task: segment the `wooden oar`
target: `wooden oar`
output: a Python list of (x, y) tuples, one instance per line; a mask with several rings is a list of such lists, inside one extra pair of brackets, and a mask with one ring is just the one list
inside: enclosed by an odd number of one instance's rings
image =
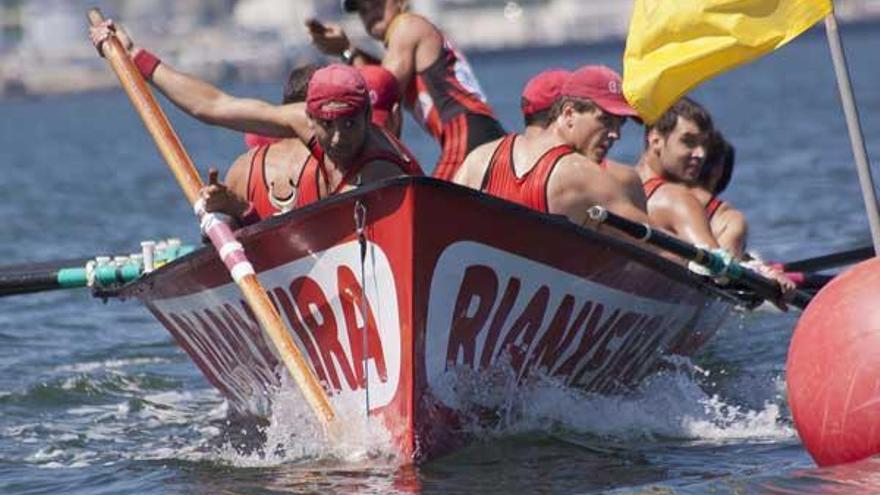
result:
[(834, 268), (866, 260), (876, 255), (872, 245), (857, 248), (799, 260), (782, 264), (783, 271), (795, 271), (814, 272)]
[[(653, 229), (646, 225), (632, 221), (611, 212), (600, 206), (593, 206), (588, 213), (591, 220), (600, 223), (605, 223), (634, 238), (640, 240), (706, 267), (713, 273), (719, 273), (727, 266), (725, 276), (732, 280), (740, 283), (752, 290), (759, 296), (770, 301), (783, 301), (778, 282), (762, 276), (735, 262), (727, 264), (724, 259), (709, 250), (700, 248), (667, 234)], [(786, 302), (802, 309), (811, 301), (810, 296), (800, 291), (794, 291)]]
[[(322, 423), (327, 425), (336, 417), (325, 392), (293, 341), (288, 331), (257, 278), (252, 266), (246, 257), (242, 246), (235, 238), (230, 227), (217, 216), (200, 208), (199, 193), (202, 183), (197, 171), (167, 119), (144, 80), (115, 35), (111, 36), (101, 44), (100, 49), (118, 77), (121, 83), (188, 199), (199, 215), (202, 227), (217, 250), (272, 343), (281, 359), (302, 391), (309, 404)], [(104, 21), (103, 16), (96, 8), (88, 11), (89, 22), (94, 26)]]

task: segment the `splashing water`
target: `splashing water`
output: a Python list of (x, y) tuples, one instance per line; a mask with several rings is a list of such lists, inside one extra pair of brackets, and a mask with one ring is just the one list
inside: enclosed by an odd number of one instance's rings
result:
[[(457, 368), (447, 375), (437, 392), (444, 402), (468, 413), (468, 428), (479, 437), (495, 437), (528, 432), (544, 432), (556, 429), (624, 440), (659, 437), (688, 440), (720, 441), (733, 439), (750, 440), (789, 439), (795, 436), (794, 429), (785, 421), (780, 394), (765, 400), (762, 407), (757, 410), (729, 403), (717, 394), (709, 394), (701, 388), (700, 381), (711, 375), (684, 358), (675, 358), (670, 361), (676, 369), (658, 373), (644, 381), (637, 389), (624, 395), (606, 396), (586, 393), (566, 386), (557, 378), (537, 372), (517, 386), (516, 374), (507, 362), (478, 372), (468, 368)], [(486, 422), (476, 420), (477, 411), (493, 410), (497, 420), (487, 427)]]
[(353, 396), (332, 398), (337, 420), (326, 428), (320, 424), (299, 390), (286, 375), (282, 386), (273, 397), (271, 414), (267, 424), (259, 427), (256, 432), (246, 432), (246, 435), (257, 436), (257, 448), (248, 449), (244, 443), (224, 442), (217, 454), (217, 461), (239, 467), (270, 467), (292, 462), (325, 461), (340, 463), (365, 463), (383, 465), (393, 465), (400, 462), (389, 433), (380, 420), (374, 417), (365, 418), (362, 402)]

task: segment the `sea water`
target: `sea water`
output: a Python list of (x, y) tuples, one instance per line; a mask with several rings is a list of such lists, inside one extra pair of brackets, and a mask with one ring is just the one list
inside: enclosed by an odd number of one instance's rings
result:
[[(880, 466), (875, 460), (829, 469), (817, 469), (798, 440), (785, 399), (784, 358), (797, 314), (768, 311), (734, 314), (716, 338), (691, 360), (673, 359), (665, 373), (652, 377), (626, 397), (587, 396), (539, 375), (520, 390), (509, 385), (501, 369), (488, 385), (483, 377), (458, 374), (451, 378), (473, 405), (496, 407), (501, 419), (496, 425), (469, 424), (477, 440), (472, 446), (418, 468), (401, 467), (381, 426), (365, 421), (354, 404), (339, 413), (349, 419), (335, 442), (328, 442), (293, 387), (284, 387), (276, 401), (273, 419), (262, 425), (242, 425), (229, 419), (226, 403), (143, 307), (133, 301), (100, 303), (81, 290), (0, 298), (0, 493), (205, 493), (618, 493), (880, 493)], [(190, 210), (127, 100), (119, 91), (0, 102), (0, 261), (13, 263), (135, 251), (141, 240), (177, 236), (192, 244), (199, 240)], [(750, 219), (750, 247), (771, 260), (791, 260), (868, 243), (868, 228), (826, 44), (821, 32), (812, 32), (774, 55), (708, 82), (695, 92), (737, 149), (738, 166), (726, 197)], [(623, 45), (613, 44), (475, 54), (470, 59), (505, 127), (519, 129), (519, 94), (527, 78), (544, 68), (603, 63), (619, 69)], [(880, 47), (880, 26), (842, 28), (869, 152), (880, 144), (880, 68), (875, 59)], [(174, 126), (203, 174), (210, 165), (224, 169), (244, 148), (240, 134), (200, 125), (164, 103)], [(409, 119), (404, 137), (429, 171), (439, 150)], [(611, 156), (632, 163), (641, 147), (641, 129), (630, 123)], [(228, 86), (230, 93), (279, 100), (281, 83)]]

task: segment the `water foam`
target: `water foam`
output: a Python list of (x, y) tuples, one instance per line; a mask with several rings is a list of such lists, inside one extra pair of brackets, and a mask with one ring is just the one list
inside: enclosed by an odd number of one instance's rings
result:
[[(273, 398), (269, 423), (258, 430), (261, 446), (255, 449), (247, 449), (247, 445), (225, 442), (218, 452), (218, 460), (239, 467), (269, 467), (291, 462), (322, 461), (349, 464), (393, 465), (399, 463), (396, 450), (392, 444), (390, 434), (379, 419), (373, 417), (367, 418), (364, 413), (364, 404), (353, 397), (338, 397), (332, 400), (337, 419), (327, 428), (320, 424), (299, 390), (288, 378)], [(245, 436), (255, 434), (242, 431)]]
[(766, 398), (761, 407), (754, 409), (735, 404), (717, 394), (707, 393), (700, 385), (711, 373), (695, 366), (686, 359), (677, 358), (672, 361), (676, 369), (658, 373), (645, 380), (639, 388), (627, 394), (606, 396), (586, 393), (566, 386), (557, 378), (540, 373), (533, 374), (526, 382), (517, 385), (515, 373), (505, 364), (480, 372), (469, 369), (457, 369), (449, 374), (441, 392), (444, 402), (465, 411), (492, 410), (499, 420), (487, 427), (485, 421), (471, 421), (467, 427), (479, 436), (496, 436), (558, 429), (626, 440), (661, 437), (670, 439), (721, 441), (734, 439), (760, 441), (792, 438), (796, 434), (784, 416), (781, 394)]

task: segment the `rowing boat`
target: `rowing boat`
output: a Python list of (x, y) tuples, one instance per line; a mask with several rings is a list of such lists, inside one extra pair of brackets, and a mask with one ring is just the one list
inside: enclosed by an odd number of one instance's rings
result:
[[(537, 373), (588, 392), (611, 393), (635, 386), (672, 354), (691, 355), (714, 334), (738, 300), (682, 267), (639, 246), (463, 187), (428, 178), (399, 178), (361, 188), (236, 231), (262, 283), (302, 353), (334, 404), (356, 402), (387, 430), (394, 448), (403, 458), (421, 463), (452, 451), (468, 441), (456, 391), (448, 386), (450, 375), (464, 371), (480, 373), (498, 366), (507, 366), (521, 384)], [(266, 416), (285, 370), (215, 251), (206, 246), (107, 294), (142, 301), (239, 415)]]

